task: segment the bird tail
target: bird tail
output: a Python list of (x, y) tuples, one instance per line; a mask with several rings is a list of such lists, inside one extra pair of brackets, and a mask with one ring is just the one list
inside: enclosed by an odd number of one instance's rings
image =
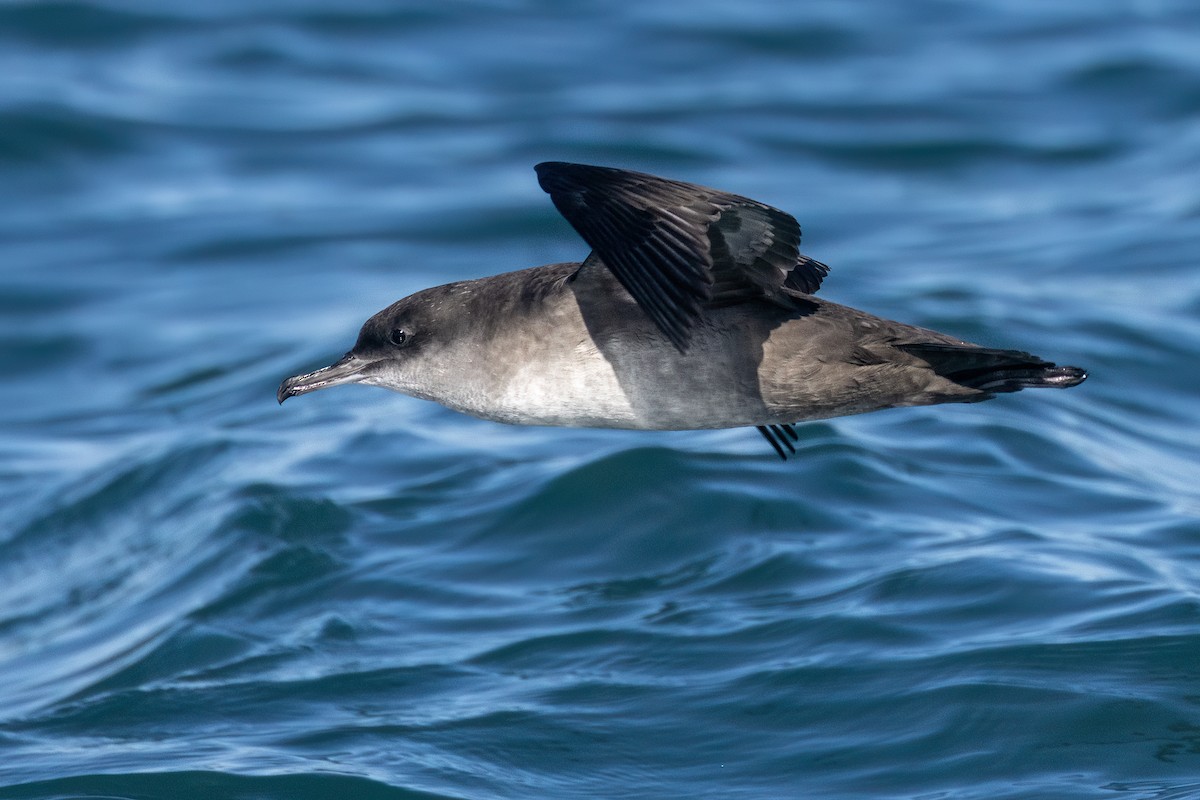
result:
[(896, 347), (926, 362), (938, 374), (960, 385), (991, 394), (1013, 392), (1028, 388), (1068, 388), (1082, 383), (1088, 376), (1084, 369), (1072, 366), (1060, 366), (1022, 351), (984, 348), (975, 346), (934, 343), (897, 344)]

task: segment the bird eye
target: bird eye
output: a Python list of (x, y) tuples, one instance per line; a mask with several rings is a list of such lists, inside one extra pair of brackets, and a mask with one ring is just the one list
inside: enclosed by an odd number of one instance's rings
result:
[(389, 335), (389, 341), (396, 346), (403, 346), (409, 338), (409, 334), (404, 328), (394, 328)]

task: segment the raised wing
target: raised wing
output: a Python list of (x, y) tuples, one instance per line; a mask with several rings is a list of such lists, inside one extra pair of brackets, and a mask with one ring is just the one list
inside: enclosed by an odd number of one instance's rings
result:
[(829, 268), (799, 253), (800, 227), (793, 217), (777, 209), (740, 196), (645, 174), (611, 168), (547, 161), (536, 166), (539, 182), (562, 214), (680, 351), (686, 351), (690, 331), (703, 308), (764, 299), (789, 308), (795, 307), (796, 295), (815, 293)]

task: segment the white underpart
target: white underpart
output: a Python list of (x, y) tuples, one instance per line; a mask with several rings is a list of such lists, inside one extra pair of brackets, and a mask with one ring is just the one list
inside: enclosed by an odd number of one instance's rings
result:
[(537, 360), (526, 362), (499, 391), (488, 408), (470, 412), (495, 420), (515, 424), (596, 427), (641, 427), (637, 416), (611, 365), (601, 356), (589, 339), (576, 345), (570, 357), (559, 359), (547, 370), (547, 364)]

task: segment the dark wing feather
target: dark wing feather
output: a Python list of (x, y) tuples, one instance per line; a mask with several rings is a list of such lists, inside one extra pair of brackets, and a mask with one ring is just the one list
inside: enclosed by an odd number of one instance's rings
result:
[(715, 292), (713, 299), (716, 303), (738, 302), (758, 296), (787, 306), (787, 293), (782, 291), (782, 287), (801, 293), (811, 294), (816, 292), (829, 267), (799, 253), (800, 226), (792, 216), (774, 208), (731, 195), (725, 195), (735, 201), (724, 205), (720, 217), (708, 232), (713, 258), (715, 276), (729, 285), (729, 298)]
[(765, 299), (788, 308), (795, 307), (795, 293), (815, 293), (828, 268), (799, 254), (800, 227), (793, 217), (779, 210), (736, 195), (645, 174), (610, 168), (548, 161), (536, 166), (540, 184), (558, 209), (666, 335), (682, 351), (686, 349), (690, 331), (702, 308)]

